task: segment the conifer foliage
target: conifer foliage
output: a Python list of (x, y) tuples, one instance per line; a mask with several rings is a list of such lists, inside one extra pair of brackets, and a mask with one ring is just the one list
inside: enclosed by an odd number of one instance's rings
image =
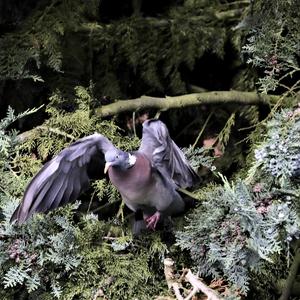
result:
[[(97, 207), (105, 205), (120, 205), (118, 213), (110, 214), (110, 219), (100, 219), (90, 211), (93, 207), (91, 198), (80, 206), (79, 201), (45, 215), (37, 215), (21, 226), (10, 223), (11, 215), (21, 199), (26, 185), (34, 173), (41, 167), (41, 163), (72, 141), (72, 136), (77, 137), (91, 130), (99, 129), (122, 148), (129, 149), (136, 147), (136, 139), (122, 138), (116, 125), (105, 121), (99, 122), (94, 118), (89, 118), (86, 104), (89, 99), (87, 90), (79, 87), (77, 92), (79, 109), (75, 112), (67, 113), (60, 111), (55, 105), (58, 94), (52, 97), (52, 103), (47, 109), (52, 112), (52, 117), (45, 127), (34, 132), (24, 140), (14, 132), (8, 131), (8, 125), (20, 117), (35, 112), (29, 111), (16, 117), (10, 108), (6, 118), (1, 121), (0, 192), (0, 287), (0, 298), (9, 300), (14, 298), (23, 299), (92, 299), (100, 290), (110, 299), (132, 299), (137, 296), (144, 300), (145, 295), (156, 295), (163, 283), (157, 272), (161, 267), (159, 258), (166, 252), (166, 246), (156, 234), (133, 241), (130, 230), (126, 221), (122, 221), (123, 209), (108, 183), (103, 181), (95, 185), (92, 194), (98, 194)], [(74, 120), (74, 125), (65, 132), (66, 124), (71, 124)], [(52, 143), (54, 135), (57, 144)], [(143, 287), (137, 290), (136, 286)], [(110, 202), (106, 202), (108, 197)]]
[[(33, 0), (13, 1), (0, 2), (0, 39), (0, 112), (3, 118), (0, 122), (0, 299), (66, 299), (70, 300), (83, 299), (154, 299), (159, 296), (170, 295), (164, 275), (162, 261), (167, 256), (173, 257), (177, 264), (197, 272), (208, 285), (212, 278), (220, 280), (229, 299), (278, 299), (274, 286), (288, 275), (288, 267), (296, 251), (300, 225), (300, 179), (300, 142), (299, 75), (300, 5), (298, 0), (283, 1), (179, 0), (162, 1), (122, 0)], [(89, 190), (76, 201), (46, 215), (38, 214), (20, 227), (8, 221), (21, 199), (27, 184), (40, 167), (76, 139), (97, 132), (106, 136), (121, 149), (131, 151), (138, 148), (139, 113), (144, 117), (153, 115), (153, 111), (128, 113), (103, 119), (95, 114), (97, 108), (121, 98), (129, 99), (145, 95), (154, 96), (179, 95), (184, 93), (220, 90), (241, 90), (255, 93), (256, 86), (261, 93), (275, 93), (279, 100), (274, 106), (259, 104), (239, 106), (238, 91), (231, 103), (203, 105), (199, 95), (199, 107), (184, 109), (155, 112), (169, 122), (170, 132), (190, 146), (185, 152), (192, 165), (206, 178), (194, 193), (184, 192), (198, 201), (187, 215), (172, 219), (172, 227), (136, 237), (132, 237), (130, 221), (132, 216), (124, 206), (116, 189), (104, 179), (93, 182)], [(39, 103), (43, 104), (43, 119), (35, 128), (20, 134), (12, 129), (20, 119), (36, 112)], [(19, 114), (7, 105), (11, 98), (13, 108), (25, 111)], [(226, 177), (217, 166), (225, 166)], [(197, 148), (206, 142), (211, 148)]]
[(272, 278), (274, 284), (277, 280), (271, 272), (274, 263), (281, 276), (285, 277), (284, 265), (290, 254), (291, 246), (299, 237), (300, 232), (299, 203), (299, 185), (297, 180), (299, 175), (299, 131), (299, 108), (293, 110), (287, 109), (277, 113), (266, 123), (264, 138), (255, 148), (253, 166), (249, 170), (247, 178), (230, 183), (221, 175), (223, 186), (213, 185), (201, 190), (198, 194), (202, 204), (188, 217), (187, 224), (183, 229), (177, 233), (177, 244), (183, 249), (188, 249), (194, 261), (196, 270), (206, 277), (210, 275), (216, 278), (225, 278), (231, 283), (233, 288), (245, 295), (251, 290), (251, 284), (259, 274), (269, 274), (269, 279)]

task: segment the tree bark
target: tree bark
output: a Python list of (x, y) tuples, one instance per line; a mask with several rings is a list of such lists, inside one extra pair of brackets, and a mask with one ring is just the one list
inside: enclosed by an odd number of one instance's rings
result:
[[(181, 108), (193, 106), (205, 105), (228, 104), (253, 105), (274, 105), (280, 98), (280, 96), (270, 95), (264, 95), (253, 92), (231, 91), (213, 91), (209, 92), (195, 93), (178, 96), (161, 98), (146, 96), (142, 96), (139, 98), (127, 100), (118, 100), (115, 102), (95, 109), (95, 114), (101, 117), (106, 117), (113, 116), (126, 111), (137, 111), (141, 109), (154, 108), (160, 111), (164, 111), (170, 109)], [(66, 136), (72, 140), (75, 138), (60, 131), (59, 129), (51, 128), (42, 125), (25, 132), (24, 132), (18, 136), (23, 143), (26, 140), (37, 130), (48, 130), (57, 134)]]
[(213, 91), (211, 92), (195, 93), (171, 97), (167, 96), (165, 98), (161, 98), (146, 96), (142, 96), (139, 98), (128, 100), (119, 100), (111, 104), (100, 107), (95, 110), (96, 114), (102, 117), (106, 117), (129, 111), (136, 111), (140, 109), (155, 108), (162, 111), (174, 108), (182, 108), (192, 106), (219, 104), (230, 104), (253, 105), (258, 105), (262, 104), (269, 105), (273, 105), (279, 100), (279, 96), (259, 94), (255, 92), (229, 91)]
[[(288, 277), (286, 281), (285, 286), (282, 293), (280, 298), (278, 299), (281, 300), (288, 300), (291, 293), (294, 282), (299, 268), (300, 262), (300, 248), (298, 248), (297, 248), (293, 263), (292, 263)], [(300, 242), (298, 240), (298, 247), (299, 247)]]

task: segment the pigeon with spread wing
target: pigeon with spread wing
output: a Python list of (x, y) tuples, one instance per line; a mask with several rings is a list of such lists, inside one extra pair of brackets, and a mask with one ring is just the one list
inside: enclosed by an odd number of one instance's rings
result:
[(80, 139), (63, 150), (43, 167), (34, 177), (26, 188), (22, 201), (13, 214), (11, 220), (20, 224), (24, 222), (35, 213), (42, 212), (47, 212), (76, 199), (85, 190), (89, 187), (90, 180), (103, 177), (103, 173), (107, 172), (110, 180), (120, 193), (126, 205), (135, 212), (142, 211), (144, 220), (148, 228), (154, 229), (160, 219), (183, 212), (186, 204), (176, 189), (190, 187), (196, 184), (199, 178), (185, 158), (182, 152), (170, 137), (168, 130), (164, 123), (159, 120), (148, 120), (143, 123), (143, 133), (140, 147), (137, 152), (130, 153), (119, 150), (104, 136), (97, 133)]

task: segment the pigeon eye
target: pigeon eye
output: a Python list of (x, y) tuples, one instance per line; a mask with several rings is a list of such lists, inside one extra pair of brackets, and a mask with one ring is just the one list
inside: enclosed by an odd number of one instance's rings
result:
[(119, 155), (116, 155), (116, 159), (120, 158), (119, 157)]

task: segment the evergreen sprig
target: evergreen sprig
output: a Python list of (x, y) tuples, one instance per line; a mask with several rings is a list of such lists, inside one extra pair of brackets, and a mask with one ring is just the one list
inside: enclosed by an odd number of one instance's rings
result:
[(6, 117), (1, 120), (0, 123), (0, 161), (2, 160), (4, 161), (11, 155), (14, 150), (15, 147), (18, 143), (17, 131), (13, 130), (8, 131), (7, 129), (11, 124), (20, 119), (31, 114), (35, 113), (39, 108), (29, 109), (24, 112), (17, 115), (16, 116), (14, 110), (10, 107), (8, 107), (7, 113)]
[(188, 222), (183, 231), (177, 232), (177, 244), (183, 249), (188, 249), (198, 271), (205, 276), (211, 275), (215, 278), (225, 278), (231, 283), (233, 288), (239, 290), (244, 294), (248, 293), (252, 269), (259, 273), (262, 262), (272, 263), (275, 255), (282, 252), (288, 242), (293, 238), (297, 238), (299, 234), (296, 224), (300, 224), (300, 219), (294, 211), (292, 205), (282, 204), (280, 200), (274, 200), (263, 212), (256, 203), (257, 199), (252, 191), (241, 180), (232, 185), (224, 178), (224, 186), (211, 186), (199, 195), (203, 203), (188, 218)]
[[(298, 78), (299, 70), (299, 57), (300, 51), (298, 42), (300, 33), (299, 27), (294, 21), (300, 17), (299, 11), (300, 7), (298, 0), (281, 2), (283, 1), (265, 1), (257, 1), (254, 6), (251, 16), (248, 16), (248, 20), (244, 20), (244, 25), (249, 31), (248, 39), (242, 50), (246, 57), (248, 63), (263, 71), (263, 75), (258, 79), (258, 85), (261, 92), (266, 93), (277, 90), (281, 88), (288, 92), (294, 93), (299, 90), (300, 86)], [(286, 84), (288, 77), (291, 82)]]
[[(45, 215), (36, 215), (23, 225), (19, 226), (10, 223), (10, 219), (21, 198), (27, 183), (40, 165), (39, 152), (29, 159), (23, 159), (24, 155), (31, 156), (34, 149), (32, 145), (39, 147), (45, 142), (44, 146), (48, 157), (52, 156), (63, 145), (71, 142), (68, 136), (56, 132), (51, 132), (52, 136), (42, 135), (35, 131), (23, 145), (18, 137), (13, 147), (7, 147), (7, 156), (0, 156), (0, 278), (0, 299), (7, 299), (28, 297), (34, 299), (46, 300), (55, 298), (60, 299), (90, 299), (94, 297), (98, 289), (102, 288), (109, 299), (132, 299), (136, 297), (143, 299), (156, 295), (157, 291), (164, 288), (162, 277), (157, 274), (156, 270), (160, 268), (161, 262), (157, 257), (163, 257), (167, 247), (155, 236), (142, 237), (134, 242), (125, 223), (107, 220), (103, 221), (99, 220), (97, 215), (91, 214), (86, 215), (78, 212), (79, 202), (71, 204)], [(89, 116), (88, 106), (86, 102), (91, 98), (84, 88), (77, 88), (79, 111), (67, 113), (63, 112), (52, 102), (48, 109), (52, 112), (52, 120), (48, 121), (52, 128), (59, 129), (60, 133), (67, 129), (67, 124), (73, 120), (82, 118), (82, 123), (67, 132), (77, 137), (97, 130), (106, 135), (116, 144), (120, 147), (129, 150), (136, 146), (137, 139), (122, 137), (119, 128), (111, 121), (102, 121)], [(106, 188), (107, 183), (100, 185), (106, 192), (98, 194), (100, 201), (115, 201), (115, 192)], [(7, 118), (1, 123), (5, 129), (16, 118), (10, 110)], [(48, 149), (48, 141), (56, 139), (58, 145), (52, 150)], [(4, 139), (9, 139), (11, 133), (7, 130), (2, 132)], [(88, 132), (80, 131), (87, 128)], [(142, 287), (137, 291), (136, 286)]]
[(280, 112), (275, 113), (274, 117), (266, 124), (266, 132), (262, 142), (257, 147), (255, 151), (255, 161), (247, 181), (251, 181), (251, 177), (255, 174), (255, 171), (264, 173), (266, 177), (271, 175), (270, 179), (281, 188), (290, 188), (294, 183), (292, 182), (294, 178), (298, 176), (300, 165), (299, 163), (300, 159), (300, 147), (299, 143), (300, 135), (300, 119), (299, 108), (293, 111), (289, 109), (285, 109)]

